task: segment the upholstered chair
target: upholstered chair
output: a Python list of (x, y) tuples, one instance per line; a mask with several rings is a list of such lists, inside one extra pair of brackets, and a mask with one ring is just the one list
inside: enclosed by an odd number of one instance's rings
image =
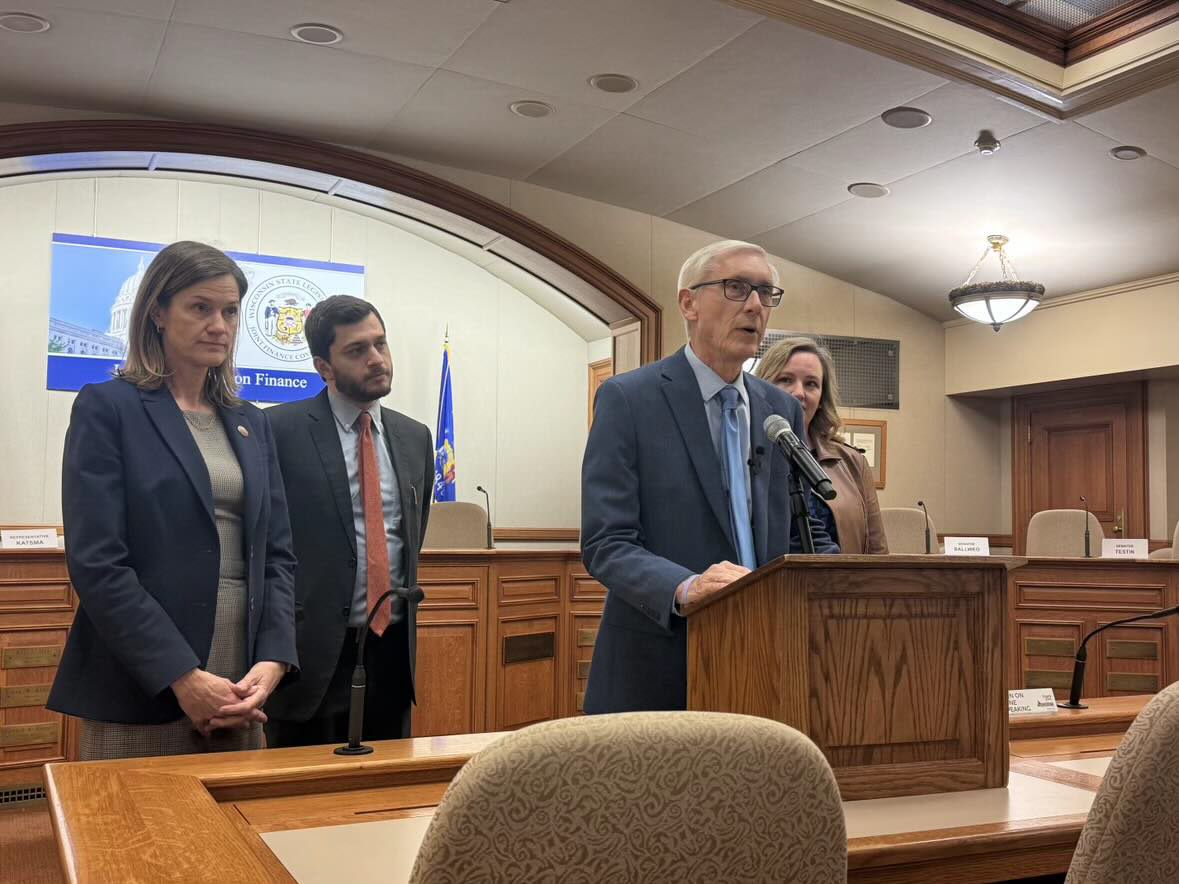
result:
[[(1033, 515), (1028, 526), (1026, 548), (1026, 555), (1045, 557), (1084, 557), (1085, 510), (1077, 509), (1042, 510)], [(1090, 537), (1090, 557), (1100, 557), (1104, 534), (1100, 523), (1095, 515), (1088, 513), (1088, 522)]]
[(1066, 879), (1066, 884), (1175, 884), (1179, 879), (1179, 761), (1179, 682), (1158, 693), (1139, 714), (1123, 738), (1107, 770), (1084, 825)]
[(436, 502), (431, 507), (423, 547), (427, 549), (488, 549), (486, 510), (478, 504), (466, 502)]
[[(922, 554), (926, 553), (925, 535), (926, 519), (924, 511), (919, 508), (881, 508), (881, 515), (890, 554)], [(937, 529), (931, 517), (929, 521), (930, 535), (930, 551), (935, 554), (940, 551), (937, 536)]]
[(725, 882), (795, 882), (799, 884), (832, 884), (846, 882), (847, 840), (840, 798), (832, 770), (816, 746), (800, 732), (772, 720), (731, 714), (694, 712), (640, 712), (561, 719), (532, 726), (506, 736), (471, 758), (448, 788), (424, 837), (411, 879), (412, 884), (557, 884), (680, 882), (690, 884)]

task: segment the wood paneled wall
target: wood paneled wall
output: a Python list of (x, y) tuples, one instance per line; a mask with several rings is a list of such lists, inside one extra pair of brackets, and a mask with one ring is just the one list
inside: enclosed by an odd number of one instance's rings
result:
[[(418, 610), (417, 705), (413, 718), (414, 737), (500, 731), (579, 713), (606, 591), (585, 573), (577, 550), (423, 551), (419, 578), (426, 595)], [(44, 762), (76, 758), (76, 743), (73, 722), (43, 708), (77, 605), (61, 551), (0, 551), (0, 790), (39, 786)]]

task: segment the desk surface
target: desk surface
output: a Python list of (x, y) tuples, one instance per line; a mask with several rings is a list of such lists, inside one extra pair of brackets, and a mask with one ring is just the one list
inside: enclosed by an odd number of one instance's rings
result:
[[(220, 882), (231, 880), (299, 882), (309, 884), (339, 879), (341, 856), (347, 857), (349, 880), (364, 882), (364, 864), (351, 844), (363, 837), (368, 857), (388, 850), (390, 861), (371, 865), (382, 882), (405, 880), (413, 863), (403, 862), (421, 840), (430, 816), (451, 778), (470, 756), (502, 735), (482, 734), (374, 743), (374, 754), (348, 759), (321, 747), (46, 766), (46, 782), (62, 866), (69, 881)], [(1064, 871), (1101, 777), (1133, 710), (1150, 698), (1094, 700), (1087, 714), (1065, 713), (1033, 725), (1013, 722), (1010, 786), (1000, 789), (846, 802), (851, 882), (987, 881)], [(1084, 731), (1100, 720), (1112, 731), (1070, 736), (1070, 727)]]

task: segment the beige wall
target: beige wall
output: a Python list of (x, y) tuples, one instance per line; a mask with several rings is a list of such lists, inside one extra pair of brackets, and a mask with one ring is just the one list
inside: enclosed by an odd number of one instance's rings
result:
[[(1010, 398), (992, 400), (953, 395), (1083, 379), (1094, 384), (1118, 380), (1120, 375), (1170, 369), (1179, 364), (1179, 276), (1171, 275), (1116, 286), (1048, 302), (1025, 319), (1004, 327), (999, 333), (979, 324), (951, 323), (945, 329), (947, 403), (974, 403), (947, 406), (954, 409), (971, 408), (974, 416), (969, 425), (947, 426), (947, 446), (962, 445), (976, 455), (965, 460), (979, 472), (974, 475), (948, 468), (949, 475), (963, 478), (950, 481), (949, 488), (980, 486), (994, 482), (1001, 490), (996, 531), (1010, 531), (1011, 499), (1010, 436)], [(1147, 408), (1148, 509), (1149, 536), (1153, 539), (1170, 539), (1179, 518), (1179, 381), (1152, 378), (1148, 383)], [(999, 447), (1000, 462), (978, 456), (989, 438)], [(993, 415), (987, 402), (1002, 403)], [(974, 494), (964, 497), (961, 512), (968, 505)]]
[(1179, 363), (1176, 331), (1179, 327), (1179, 274), (1106, 289), (1044, 305), (1024, 319), (1005, 327), (998, 333), (979, 323), (951, 324), (946, 329), (946, 393), (966, 393), (1173, 366)]
[(602, 325), (598, 343), (586, 340), (524, 294), (468, 260), (391, 224), (312, 201), (289, 189), (150, 176), (58, 179), (0, 187), (0, 288), (5, 306), (0, 338), (7, 380), (0, 387), (0, 463), (0, 523), (59, 523), (61, 451), (73, 393), (46, 391), (46, 335), (50, 281), (50, 234), (57, 232), (159, 242), (190, 238), (211, 242), (225, 249), (365, 264), (367, 295), (384, 315), (395, 365), (394, 389), (385, 403), (435, 428), (443, 334), (449, 325), (455, 402), (458, 499), (483, 502), (474, 485), (483, 483), (491, 492), (496, 524), (507, 527), (579, 527), (579, 471), (586, 434), (587, 363), (608, 346), (609, 331)]

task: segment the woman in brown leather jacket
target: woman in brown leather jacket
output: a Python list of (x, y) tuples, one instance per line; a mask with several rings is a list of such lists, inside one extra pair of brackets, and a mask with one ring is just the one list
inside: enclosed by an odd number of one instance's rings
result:
[(813, 505), (819, 508), (829, 506), (837, 533), (840, 551), (845, 554), (888, 554), (888, 548), (871, 469), (862, 453), (844, 442), (838, 433), (841, 422), (837, 409), (838, 384), (830, 354), (810, 338), (794, 337), (780, 340), (761, 358), (754, 372), (757, 376), (772, 383), (798, 399), (803, 408), (809, 439), (807, 443), (830, 478), (837, 494), (834, 500), (825, 503), (812, 495)]

